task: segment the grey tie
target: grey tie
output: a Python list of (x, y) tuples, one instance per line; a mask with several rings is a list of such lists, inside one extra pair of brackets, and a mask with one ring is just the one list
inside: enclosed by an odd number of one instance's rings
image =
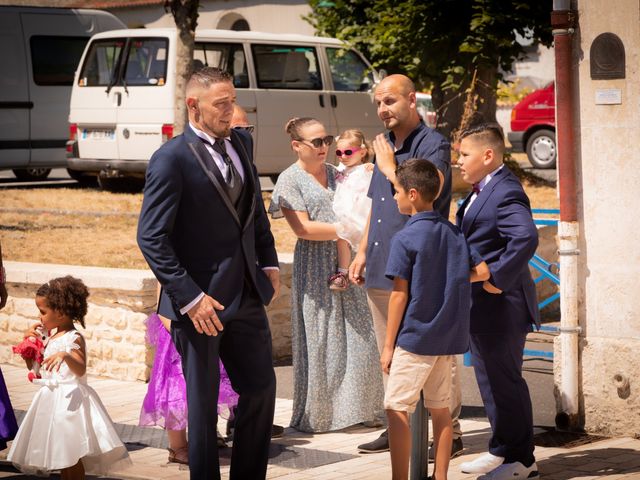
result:
[(228, 154), (226, 150), (225, 140), (222, 138), (217, 138), (212, 146), (215, 151), (220, 154), (227, 167), (227, 172), (225, 176), (225, 180), (227, 184), (229, 196), (233, 204), (236, 205), (242, 193), (242, 179), (231, 158)]

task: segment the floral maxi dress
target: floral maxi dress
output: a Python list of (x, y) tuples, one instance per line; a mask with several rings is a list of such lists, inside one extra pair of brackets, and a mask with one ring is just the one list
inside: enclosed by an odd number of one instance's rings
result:
[[(298, 239), (295, 247), (292, 284), (292, 340), (294, 383), (294, 396), (291, 426), (304, 432), (323, 432), (341, 429), (360, 422), (373, 420), (382, 413), (383, 387), (378, 354), (372, 320), (363, 289), (352, 285), (345, 291), (333, 291), (328, 288), (327, 279), (337, 266), (337, 251), (335, 241), (315, 241)], [(282, 216), (281, 207), (297, 211), (306, 211), (311, 221), (334, 223), (335, 219), (332, 205), (336, 184), (336, 169), (326, 163), (328, 185), (326, 189), (299, 166), (294, 164), (280, 174), (272, 195), (269, 211), (275, 219)]]

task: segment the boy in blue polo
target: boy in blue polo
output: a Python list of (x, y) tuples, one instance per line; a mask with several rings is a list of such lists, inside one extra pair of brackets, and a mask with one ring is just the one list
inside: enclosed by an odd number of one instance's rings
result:
[(408, 414), (413, 412), (422, 392), (433, 421), (435, 456), (435, 480), (446, 480), (452, 442), (452, 426), (449, 408), (449, 400), (453, 355), (466, 352), (469, 345), (469, 322), (471, 295), (470, 281), (483, 281), (489, 278), (488, 266), (476, 255), (471, 255), (464, 236), (457, 228), (433, 209), (433, 203), (438, 195), (441, 183), (437, 168), (428, 161), (412, 159), (397, 166), (394, 184), (396, 199), (400, 213), (411, 215), (404, 228), (394, 236), (385, 273), (394, 283), (389, 305), (385, 343), (381, 358), (381, 367), (389, 376), (384, 403), (388, 419), (393, 480), (404, 480), (408, 478), (411, 443)]

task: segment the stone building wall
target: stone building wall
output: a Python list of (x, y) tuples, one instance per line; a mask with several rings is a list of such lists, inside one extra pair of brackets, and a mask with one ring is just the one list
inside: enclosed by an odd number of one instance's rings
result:
[[(88, 373), (126, 380), (147, 380), (153, 359), (153, 351), (145, 343), (145, 320), (156, 304), (156, 282), (150, 271), (137, 270), (5, 262), (8, 281), (9, 299), (5, 308), (0, 311), (0, 363), (23, 364), (22, 358), (13, 354), (10, 347), (22, 341), (24, 331), (39, 319), (34, 299), (36, 291), (40, 285), (55, 277), (71, 275), (83, 280), (90, 290), (88, 314), (85, 319), (86, 329), (79, 328), (87, 340), (88, 350)], [(290, 301), (291, 266), (286, 259), (281, 263), (282, 295), (267, 309), (273, 337), (274, 359), (281, 360), (291, 356)]]
[[(612, 435), (638, 435), (640, 431), (640, 356), (640, 299), (636, 287), (640, 274), (640, 246), (637, 223), (638, 201), (637, 186), (640, 182), (640, 170), (636, 169), (637, 145), (640, 133), (640, 3), (636, 0), (622, 0), (612, 3), (605, 0), (573, 0), (578, 12), (579, 28), (574, 36), (573, 66), (576, 70), (575, 95), (577, 99), (575, 134), (577, 145), (577, 184), (579, 232), (578, 288), (579, 298), (579, 319), (582, 330), (579, 350), (581, 398), (585, 430)], [(591, 47), (596, 36), (609, 31), (618, 36), (624, 45), (626, 59), (625, 78), (613, 79), (592, 79), (591, 74)], [(603, 95), (610, 99), (619, 95), (619, 102), (604, 104)], [(625, 389), (619, 387), (626, 379), (629, 383)]]

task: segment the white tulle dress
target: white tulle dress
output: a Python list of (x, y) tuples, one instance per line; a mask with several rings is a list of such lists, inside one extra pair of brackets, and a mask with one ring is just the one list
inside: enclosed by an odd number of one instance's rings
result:
[(367, 195), (373, 172), (368, 170), (367, 164), (343, 168), (336, 177), (337, 184), (333, 202), (333, 209), (337, 219), (336, 227), (338, 236), (348, 241), (354, 250), (356, 249), (362, 238), (371, 206), (371, 200)]
[[(64, 469), (75, 465), (81, 459), (87, 473), (105, 474), (109, 471), (125, 468), (131, 464), (126, 448), (120, 439), (106, 410), (96, 392), (87, 385), (86, 375), (79, 377), (72, 373), (64, 361), (58, 372), (41, 371), (43, 378), (33, 382), (43, 385), (35, 396), (21, 424), (7, 457), (19, 470), (30, 475), (47, 476), (50, 471)], [(69, 352), (79, 348), (75, 340), (81, 335), (75, 330), (71, 330), (58, 337), (50, 339), (45, 349), (44, 358), (61, 351)]]

